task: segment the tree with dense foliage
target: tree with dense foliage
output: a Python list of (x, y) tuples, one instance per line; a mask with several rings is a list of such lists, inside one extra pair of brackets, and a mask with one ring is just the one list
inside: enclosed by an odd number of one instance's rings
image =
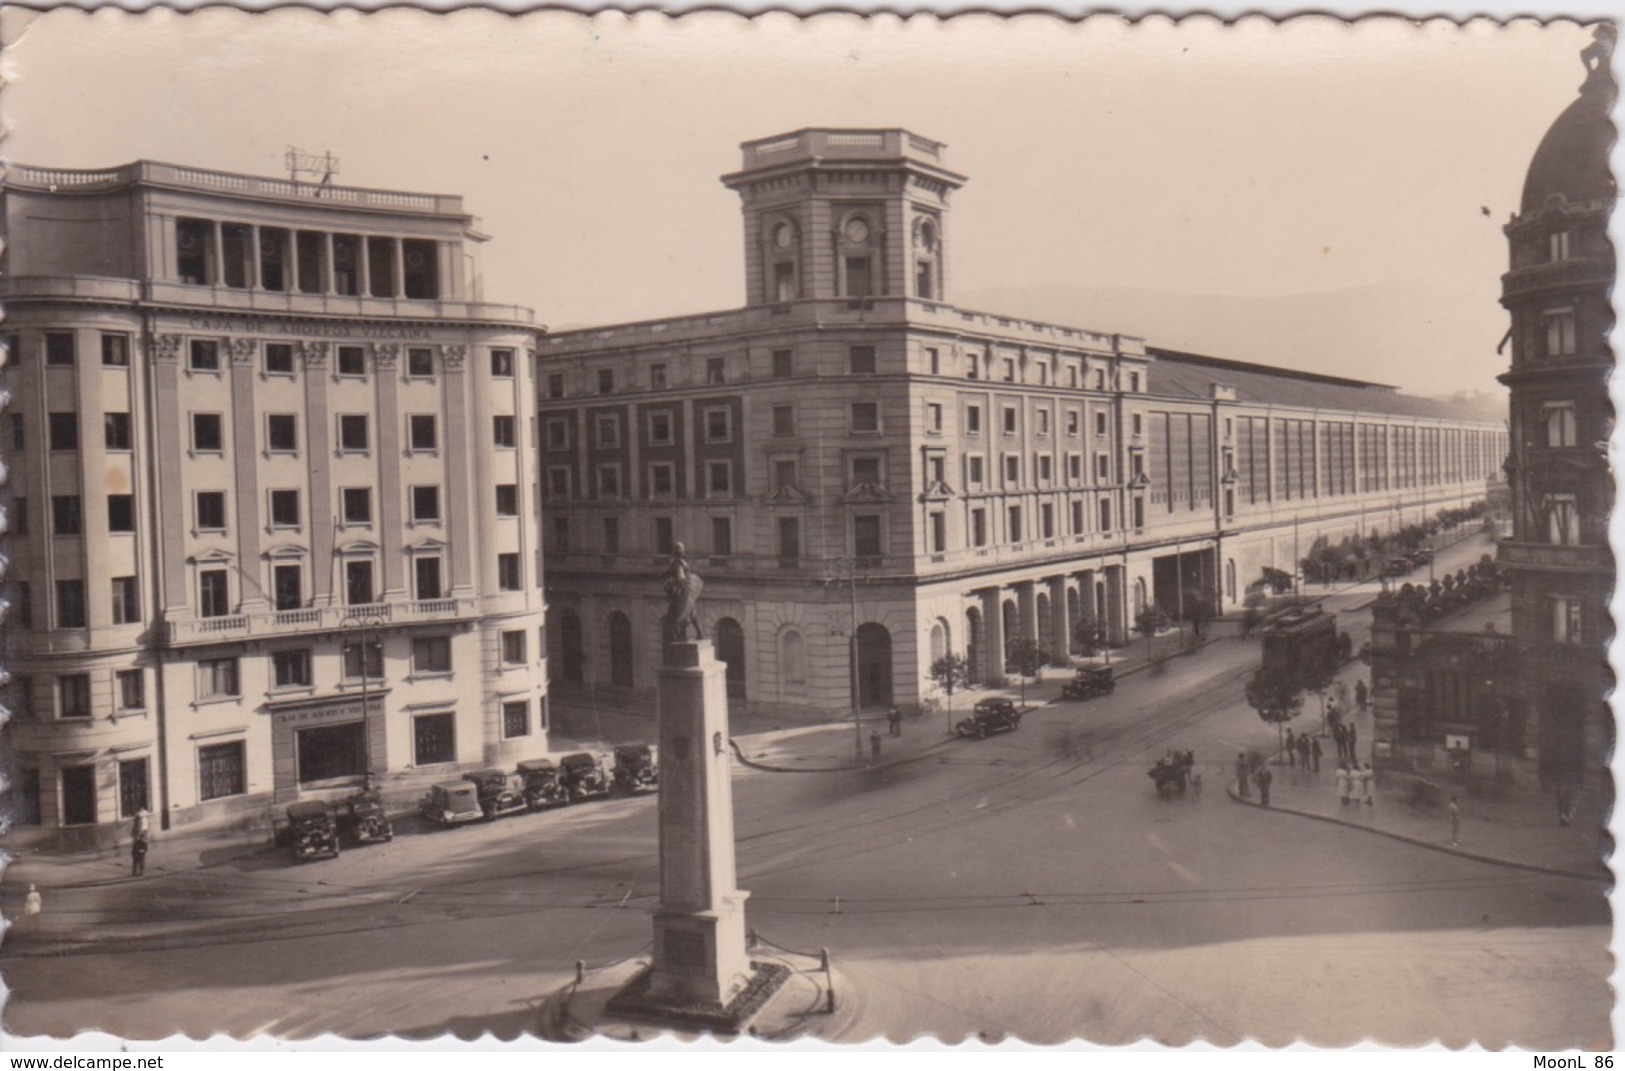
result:
[(1051, 661), (1051, 657), (1035, 638), (1027, 636), (1017, 636), (1008, 641), (1006, 654), (1007, 670), (1017, 673), (1021, 679), (1021, 702), (1025, 707), (1025, 685), (1027, 677), (1036, 677), (1043, 666)]
[(950, 652), (935, 660), (930, 666), (928, 672), (930, 678), (937, 687), (946, 694), (948, 701), (948, 724), (951, 732), (953, 721), (953, 697), (956, 691), (962, 690), (969, 685), (971, 678), (971, 665), (965, 656), (954, 652)]

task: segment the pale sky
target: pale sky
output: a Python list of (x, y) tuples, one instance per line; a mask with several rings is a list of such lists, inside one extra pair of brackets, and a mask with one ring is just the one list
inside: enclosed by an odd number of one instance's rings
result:
[[(1572, 22), (1499, 24), (1303, 18), (1288, 23), (1093, 19), (852, 16), (643, 15), (354, 13), (19, 13), (4, 15), (10, 81), (0, 102), (8, 126), (7, 159), (60, 167), (104, 167), (143, 158), (277, 176), (288, 144), (339, 156), (343, 184), (460, 194), (494, 240), (483, 249), (486, 299), (534, 306), (541, 321), (560, 328), (735, 307), (744, 299), (739, 201), (716, 178), (739, 167), (738, 142), (807, 126), (901, 126), (947, 144), (945, 165), (970, 179), (952, 200), (947, 239), (950, 300), (981, 292), (1095, 293), (1087, 317), (1050, 316), (1100, 331), (1143, 330), (1154, 343), (1362, 376), (1436, 394), (1460, 386), (1492, 389), (1506, 316), (1496, 303), (1507, 254), (1501, 227), (1517, 204), (1526, 166), (1547, 125), (1576, 95), (1588, 31)], [(1114, 319), (1102, 288), (1254, 298), (1351, 292), (1343, 317), (1240, 317), (1222, 329), (1181, 322), (1175, 338)]]

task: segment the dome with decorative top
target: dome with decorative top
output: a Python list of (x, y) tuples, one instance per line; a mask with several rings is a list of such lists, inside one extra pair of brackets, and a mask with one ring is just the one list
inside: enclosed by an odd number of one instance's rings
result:
[(1539, 213), (1554, 194), (1571, 203), (1614, 198), (1617, 186), (1608, 161), (1617, 134), (1609, 115), (1617, 95), (1617, 86), (1609, 66), (1617, 30), (1607, 23), (1595, 30), (1593, 43), (1580, 54), (1588, 72), (1579, 96), (1555, 120), (1540, 143), (1528, 169), (1521, 202), (1521, 214)]

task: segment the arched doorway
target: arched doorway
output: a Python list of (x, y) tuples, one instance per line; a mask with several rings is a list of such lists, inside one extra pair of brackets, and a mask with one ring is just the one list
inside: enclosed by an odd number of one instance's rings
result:
[(939, 619), (932, 625), (930, 636), (930, 655), (931, 665), (935, 663), (946, 655), (948, 651), (947, 623)]
[(807, 663), (804, 637), (796, 629), (788, 629), (782, 633), (780, 643), (780, 698), (786, 700), (797, 700), (805, 697), (801, 690), (806, 685)]
[(985, 679), (982, 663), (983, 638), (981, 614), (978, 608), (971, 607), (966, 609), (966, 657), (972, 682), (979, 682)]
[(1053, 641), (1053, 620), (1051, 614), (1050, 600), (1047, 593), (1039, 592), (1035, 598), (1035, 606), (1037, 618), (1037, 640), (1041, 648), (1053, 656), (1059, 654), (1055, 649)]
[(1082, 601), (1077, 588), (1068, 586), (1066, 590), (1066, 605), (1067, 619), (1071, 626), (1069, 639), (1070, 653), (1074, 655), (1081, 655), (1085, 648), (1091, 626), (1082, 613)]
[(559, 615), (560, 657), (561, 664), (560, 671), (561, 679), (566, 682), (580, 684), (583, 680), (583, 639), (580, 618), (574, 609), (562, 608)]
[(889, 632), (885, 627), (875, 623), (865, 623), (857, 629), (858, 699), (860, 707), (889, 705), (892, 700), (892, 644)]
[(729, 617), (724, 617), (718, 621), (715, 628), (717, 657), (725, 663), (727, 695), (731, 698), (746, 698), (746, 657), (743, 630), (737, 621)]
[(634, 680), (632, 632), (630, 622), (626, 615), (619, 611), (613, 611), (608, 618), (610, 675), (610, 684), (617, 687), (632, 688)]

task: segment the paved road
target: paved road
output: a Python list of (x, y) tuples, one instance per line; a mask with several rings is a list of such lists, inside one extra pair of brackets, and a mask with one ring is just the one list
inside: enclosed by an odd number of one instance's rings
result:
[[(1257, 648), (1228, 642), (1208, 648), (1160, 676), (1138, 675), (1105, 700), (1040, 707), (1012, 735), (950, 743), (898, 768), (825, 774), (778, 774), (741, 768), (734, 777), (741, 884), (750, 891), (749, 920), (767, 939), (793, 949), (832, 948), (844, 981), (843, 1037), (986, 1034), (1052, 1042), (1079, 1035), (1101, 1042), (1310, 1038), (1328, 1045), (1360, 1040), (1520, 1043), (1543, 1049), (1608, 1040), (1608, 906), (1594, 884), (1496, 867), (1229, 803), (1222, 790), (1226, 757), (1275, 737), (1238, 698)], [(86, 944), (66, 955), (30, 955), (26, 941), (8, 947), (6, 1028), (12, 1035), (61, 1034), (91, 1024), (132, 1039), (182, 1033), (378, 1036), (515, 1035), (534, 1026), (536, 1002), (571, 976), (578, 958), (597, 967), (645, 948), (655, 888), (655, 800), (615, 800), (461, 829), (412, 834), (301, 868), (277, 853), (238, 858), (81, 898)], [(1194, 749), (1208, 781), (1202, 795), (1159, 799), (1144, 771), (1169, 746)]]

